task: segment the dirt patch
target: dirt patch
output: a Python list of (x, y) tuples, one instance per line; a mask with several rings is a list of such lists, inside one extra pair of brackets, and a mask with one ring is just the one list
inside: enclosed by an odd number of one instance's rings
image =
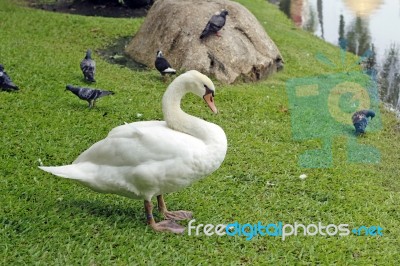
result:
[(114, 43), (109, 46), (102, 49), (96, 51), (96, 53), (102, 57), (103, 59), (112, 64), (116, 64), (122, 67), (126, 67), (136, 71), (148, 70), (147, 66), (137, 62), (128, 56), (125, 52), (125, 47), (129, 44), (132, 39), (131, 35), (117, 39)]
[(130, 8), (126, 6), (121, 5), (116, 2), (110, 2), (102, 4), (96, 4), (90, 1), (75, 0), (54, 0), (55, 3), (44, 3), (39, 0), (27, 0), (27, 2), (30, 7), (44, 10), (54, 12), (58, 12), (72, 14), (76, 14), (88, 16), (100, 16), (104, 17), (125, 18), (130, 18), (143, 17), (147, 15), (147, 12), (150, 7), (151, 6), (139, 8)]

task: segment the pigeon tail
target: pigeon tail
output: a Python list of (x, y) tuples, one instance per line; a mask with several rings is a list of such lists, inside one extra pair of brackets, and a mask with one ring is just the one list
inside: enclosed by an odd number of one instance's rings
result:
[(114, 92), (110, 91), (100, 91), (100, 93), (96, 98), (104, 97), (104, 96), (116, 94)]
[(6, 91), (18, 91), (19, 89), (20, 88), (13, 83), (3, 83), (5, 84), (0, 84), (0, 88)]
[(18, 88), (15, 84), (11, 83), (13, 84), (9, 84), (8, 89), (14, 90), (15, 91), (19, 90), (19, 86)]
[(210, 33), (208, 31), (204, 30), (200, 36), (200, 39), (204, 39), (206, 37), (210, 35)]
[(210, 21), (206, 26), (202, 32), (200, 36), (200, 39), (204, 39), (204, 38), (208, 37), (208, 36), (213, 34), (213, 32), (210, 28), (211, 24), (210, 26)]
[(176, 74), (176, 70), (172, 68), (168, 68), (164, 70), (163, 73), (174, 74)]

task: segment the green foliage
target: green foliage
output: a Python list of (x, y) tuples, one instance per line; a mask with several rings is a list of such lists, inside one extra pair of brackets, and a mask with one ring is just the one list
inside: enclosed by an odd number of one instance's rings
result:
[[(347, 140), (339, 137), (333, 141), (333, 167), (325, 169), (303, 169), (298, 164), (298, 157), (302, 152), (320, 146), (318, 140), (297, 142), (292, 139), (290, 111), (285, 90), (285, 82), (291, 78), (323, 75), (355, 69), (352, 65), (358, 58), (348, 55), (343, 64), (339, 49), (293, 26), (290, 21), (273, 6), (261, 0), (239, 1), (253, 12), (279, 47), (285, 61), (285, 69), (264, 81), (252, 84), (242, 83), (228, 86), (217, 83), (216, 104), (220, 111), (220, 115), (213, 116), (200, 100), (191, 95), (184, 99), (183, 109), (222, 126), (227, 134), (229, 146), (226, 160), (218, 171), (187, 189), (165, 196), (170, 209), (186, 209), (194, 211), (197, 223), (263, 222), (310, 223), (365, 225), (379, 225), (384, 228), (384, 237), (349, 236), (345, 237), (293, 236), (284, 241), (274, 237), (256, 237), (249, 242), (243, 237), (192, 236), (155, 233), (146, 226), (142, 202), (113, 195), (98, 194), (73, 182), (52, 176), (38, 169), (39, 159), (46, 165), (69, 164), (83, 151), (106, 135), (110, 129), (127, 121), (162, 119), (160, 101), (166, 86), (156, 70), (135, 72), (106, 62), (93, 53), (97, 64), (97, 87), (114, 91), (115, 95), (100, 99), (94, 109), (89, 110), (86, 103), (65, 90), (65, 84), (84, 85), (78, 64), (88, 47), (95, 51), (113, 43), (118, 38), (135, 34), (143, 19), (115, 19), (51, 13), (30, 9), (7, 0), (0, 2), (0, 60), (14, 81), (21, 89), (18, 93), (0, 93), (1, 166), (0, 173), (0, 265), (156, 265), (256, 265), (319, 264), (358, 265), (399, 264), (400, 226), (399, 204), (400, 200), (399, 161), (400, 137), (397, 119), (391, 114), (381, 109), (383, 125), (382, 130), (368, 134), (358, 141), (379, 148), (382, 157), (379, 164), (350, 164), (346, 162)], [(320, 62), (315, 56), (321, 52), (335, 63), (333, 67)], [(304, 181), (299, 178), (300, 174), (308, 174)]]

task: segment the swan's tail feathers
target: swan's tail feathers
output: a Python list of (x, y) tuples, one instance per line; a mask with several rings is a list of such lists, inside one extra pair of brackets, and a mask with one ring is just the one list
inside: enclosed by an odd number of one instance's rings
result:
[(65, 178), (70, 179), (80, 180), (84, 180), (88, 178), (87, 173), (83, 172), (80, 168), (75, 165), (66, 165), (64, 166), (59, 166), (51, 167), (39, 166), (39, 168), (54, 175)]

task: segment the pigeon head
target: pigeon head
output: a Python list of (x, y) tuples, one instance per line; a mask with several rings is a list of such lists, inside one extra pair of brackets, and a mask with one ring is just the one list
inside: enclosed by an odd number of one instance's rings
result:
[(66, 85), (66, 89), (64, 90), (70, 90), (74, 87), (71, 85)]
[(89, 48), (86, 52), (85, 60), (86, 59), (91, 59), (91, 55), (92, 53), (90, 49)]
[(157, 57), (163, 57), (162, 51), (158, 50), (160, 51), (157, 51)]
[(230, 15), (229, 14), (227, 10), (222, 10), (224, 11), (221, 11), (220, 15), (224, 17), (226, 17), (226, 15)]
[(366, 114), (365, 112), (366, 117), (371, 117), (371, 119), (375, 117), (375, 112), (371, 110), (367, 110)]

